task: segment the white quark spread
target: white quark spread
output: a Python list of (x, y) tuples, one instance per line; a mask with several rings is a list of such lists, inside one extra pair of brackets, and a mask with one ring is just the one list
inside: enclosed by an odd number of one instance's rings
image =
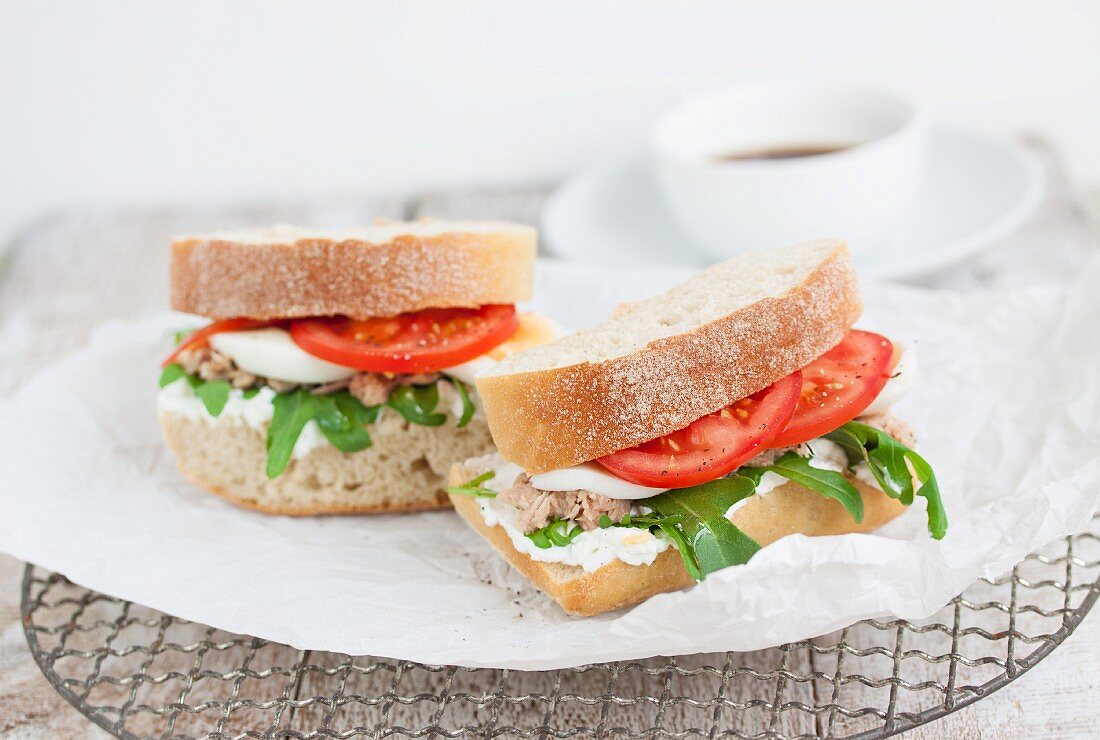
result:
[[(477, 499), (483, 518), (488, 526), (501, 526), (508, 535), (515, 549), (529, 556), (535, 561), (578, 566), (591, 573), (617, 559), (630, 565), (651, 565), (658, 555), (672, 545), (663, 534), (653, 534), (647, 530), (628, 527), (612, 527), (587, 531), (580, 534), (567, 545), (540, 549), (518, 526), (519, 510), (515, 507), (492, 498), (485, 497)], [(499, 455), (494, 454), (468, 461), (467, 466), (474, 470), (492, 470), (495, 476), (481, 485), (498, 493), (510, 487), (522, 470), (517, 466), (502, 459)]]
[[(838, 472), (845, 472), (848, 468), (848, 459), (843, 449), (836, 443), (824, 438), (818, 438), (806, 443), (813, 453), (808, 463), (811, 467)], [(880, 485), (868, 466), (865, 462), (859, 462), (849, 470), (860, 481), (877, 490), (882, 490)]]
[[(212, 423), (223, 420), (247, 426), (265, 433), (274, 413), (273, 403), (276, 393), (269, 386), (261, 386), (255, 395), (246, 399), (242, 390), (231, 389), (225, 406), (217, 418), (210, 414), (184, 377), (160, 389), (157, 399), (158, 410), (180, 415), (192, 420), (200, 420)], [(315, 421), (311, 419), (303, 428), (293, 448), (292, 459), (302, 458), (318, 446), (330, 444)], [(459, 418), (463, 410), (462, 398), (450, 382), (438, 382), (439, 411), (448, 413), (453, 419)], [(475, 418), (483, 415), (479, 398), (471, 391), (471, 399), (475, 407)], [(388, 411), (384, 405), (380, 410), (379, 418)]]
[(725, 517), (730, 518), (736, 512), (742, 508), (753, 498), (766, 495), (790, 481), (774, 472), (768, 471), (762, 475), (753, 495), (734, 503), (726, 512)]
[(620, 560), (630, 565), (651, 565), (658, 555), (670, 546), (669, 540), (661, 534), (652, 534), (649, 530), (630, 527), (611, 527), (587, 531), (580, 534), (567, 545), (540, 548), (515, 525), (520, 512), (514, 507), (488, 498), (478, 498), (484, 521), (490, 526), (499, 525), (507, 532), (515, 549), (529, 556), (535, 561), (555, 563), (581, 567), (587, 572), (593, 572), (615, 560)]
[(808, 462), (808, 466), (821, 470), (826, 470), (836, 472), (843, 472), (847, 467), (848, 459), (843, 449), (836, 443), (824, 438), (816, 438), (806, 443), (812, 454)]
[[(211, 423), (224, 420), (249, 427), (265, 433), (274, 413), (273, 401), (276, 394), (270, 387), (262, 386), (252, 398), (245, 399), (241, 390), (231, 389), (226, 404), (217, 418), (210, 414), (184, 377), (160, 389), (157, 399), (159, 411), (181, 415), (192, 420), (199, 420)], [(292, 458), (302, 458), (318, 446), (330, 444), (314, 420), (309, 420), (303, 428), (293, 448)]]

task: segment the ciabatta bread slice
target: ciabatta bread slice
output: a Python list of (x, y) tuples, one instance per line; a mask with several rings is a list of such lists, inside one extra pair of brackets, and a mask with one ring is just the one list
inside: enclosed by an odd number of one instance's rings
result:
[[(568, 614), (590, 616), (638, 603), (658, 593), (679, 590), (693, 585), (694, 581), (684, 568), (678, 551), (672, 546), (659, 554), (651, 565), (633, 566), (617, 560), (592, 572), (586, 572), (582, 567), (537, 561), (514, 547), (507, 531), (499, 525), (488, 526), (476, 499), (466, 496), (450, 494), (456, 512), (538, 588), (559, 603)], [(810, 536), (834, 535), (870, 531), (884, 525), (906, 510), (904, 505), (848, 474), (846, 478), (860, 491), (864, 507), (863, 521), (857, 524), (841, 504), (793, 482), (789, 482), (763, 495), (750, 497), (730, 518), (735, 525), (763, 546), (795, 532)], [(474, 476), (462, 466), (458, 464), (451, 469), (449, 485), (461, 485)]]
[(625, 306), (603, 324), (513, 355), (476, 379), (493, 438), (503, 456), (533, 474), (564, 468), (668, 434), (761, 389), (805, 365), (840, 342), (862, 311), (856, 278), (845, 243), (836, 239), (808, 242), (766, 252), (750, 253), (710, 268), (661, 295)]
[(301, 458), (292, 459), (286, 471), (272, 480), (265, 475), (265, 432), (224, 417), (213, 419), (194, 419), (162, 409), (158, 416), (166, 440), (184, 476), (193, 483), (240, 506), (267, 513), (300, 516), (340, 514), (393, 513), (445, 508), (450, 505), (443, 487), (452, 461), (485, 454), (493, 449), (487, 425), (477, 416), (465, 427), (459, 429), (452, 423), (434, 427), (411, 424), (396, 414), (384, 413), (378, 422), (369, 428), (373, 446), (357, 452), (346, 453), (327, 443), (313, 449)]
[(172, 243), (171, 308), (213, 318), (247, 317), (260, 319), (344, 315), (360, 318), (391, 315), (435, 307), (472, 307), (481, 305), (514, 303), (530, 299), (536, 244), (535, 228), (502, 222), (425, 222), (391, 223), (339, 231), (319, 231), (286, 226), (175, 238)]

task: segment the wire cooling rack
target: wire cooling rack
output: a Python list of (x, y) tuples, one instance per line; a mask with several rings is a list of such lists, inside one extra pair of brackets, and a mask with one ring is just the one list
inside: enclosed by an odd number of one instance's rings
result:
[(28, 565), (23, 582), (22, 613), (27, 642), (44, 675), (67, 700), (94, 722), (119, 737), (206, 738), (346, 738), (367, 736), (676, 737), (699, 736), (753, 738), (884, 737), (931, 721), (982, 698), (1015, 679), (1045, 657), (1073, 631), (1100, 595), (1100, 521), (1098, 517), (1080, 534), (1058, 540), (1028, 557), (1004, 577), (975, 583), (932, 618), (924, 620), (865, 620), (834, 634), (751, 653), (710, 654), (595, 665), (549, 672), (473, 669), (307, 651), (210, 628), (79, 587), (58, 574)]

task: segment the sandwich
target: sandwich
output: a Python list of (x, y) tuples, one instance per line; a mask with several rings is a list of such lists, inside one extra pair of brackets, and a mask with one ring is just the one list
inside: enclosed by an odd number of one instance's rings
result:
[(517, 313), (515, 303), (530, 299), (537, 239), (533, 228), (505, 223), (393, 222), (341, 232), (311, 231), (287, 226), (174, 239), (171, 258), (171, 304), (175, 310), (206, 317), (205, 326), (177, 335), (177, 344), (163, 362), (157, 411), (165, 439), (185, 476), (200, 487), (247, 508), (288, 515), (398, 512), (449, 507), (444, 480), (451, 462), (491, 452), (491, 440), (472, 377), (516, 350), (554, 337), (554, 325), (536, 315)]
[(915, 361), (912, 349), (854, 326), (862, 310), (856, 276), (843, 241), (822, 240), (746, 255), (710, 268), (661, 295), (621, 308), (605, 323), (512, 355), (477, 377), (476, 384), (498, 452), (465, 461), (451, 469), (448, 492), (458, 513), (514, 566), (572, 615), (592, 615), (637, 603), (657, 593), (685, 588), (722, 568), (743, 564), (763, 547), (791, 533), (813, 536), (872, 531), (898, 516), (918, 497), (925, 498), (930, 536), (943, 538), (947, 523), (932, 467), (913, 450), (912, 432), (890, 409), (914, 383)]

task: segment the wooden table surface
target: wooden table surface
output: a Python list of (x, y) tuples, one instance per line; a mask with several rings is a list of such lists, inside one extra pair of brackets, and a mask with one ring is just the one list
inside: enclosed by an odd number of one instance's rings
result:
[[(335, 227), (365, 223), (377, 216), (496, 217), (535, 223), (547, 189), (536, 187), (515, 191), (428, 195), (411, 202), (368, 198), (352, 202), (183, 210), (88, 211), (59, 214), (28, 227), (15, 241), (0, 287), (0, 397), (6, 396), (27, 376), (86, 339), (90, 329), (106, 318), (136, 318), (166, 307), (167, 243), (170, 235), (280, 222)], [(1067, 642), (1030, 672), (996, 694), (935, 723), (910, 732), (911, 737), (929, 738), (1100, 737), (1100, 616), (1091, 615)], [(1021, 230), (991, 250), (928, 282), (932, 285), (958, 289), (1071, 280), (1081, 262), (1098, 248), (1081, 205), (1066, 187), (1052, 156), (1041, 150), (1048, 167), (1049, 191), (1039, 211)], [(107, 737), (63, 700), (45, 680), (28, 653), (19, 616), (19, 587), (24, 564), (0, 554), (0, 736), (22, 738)]]

